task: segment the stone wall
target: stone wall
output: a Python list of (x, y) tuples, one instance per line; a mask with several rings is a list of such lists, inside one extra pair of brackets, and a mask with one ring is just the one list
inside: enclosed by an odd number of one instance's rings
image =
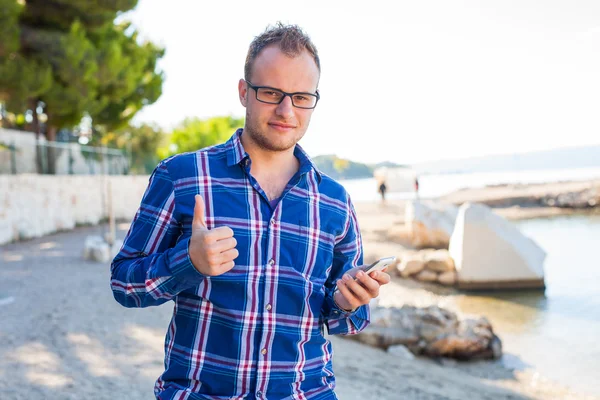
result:
[(64, 175), (60, 176), (25, 174), (17, 175), (0, 175), (0, 244), (22, 239), (37, 237), (61, 230), (70, 229), (79, 224), (95, 224), (108, 217), (107, 196), (109, 182), (112, 189), (113, 206), (115, 217), (122, 220), (131, 220), (134, 216), (148, 183), (149, 176), (83, 175)]

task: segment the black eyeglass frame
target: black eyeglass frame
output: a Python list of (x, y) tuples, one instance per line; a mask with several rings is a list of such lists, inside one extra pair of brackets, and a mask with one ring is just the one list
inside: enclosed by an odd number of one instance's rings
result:
[[(320, 95), (317, 89), (317, 93), (301, 92), (297, 92), (289, 93), (276, 88), (271, 87), (267, 86), (257, 86), (246, 80), (245, 81), (249, 87), (255, 91), (256, 100), (263, 103), (268, 104), (281, 104), (287, 95), (289, 96), (294, 107), (302, 109), (314, 109), (320, 99)], [(262, 100), (258, 99), (258, 89), (268, 89), (284, 94), (278, 102), (269, 102)], [(293, 95), (306, 95), (316, 97), (315, 105), (311, 107), (306, 107), (298, 106), (294, 103)]]

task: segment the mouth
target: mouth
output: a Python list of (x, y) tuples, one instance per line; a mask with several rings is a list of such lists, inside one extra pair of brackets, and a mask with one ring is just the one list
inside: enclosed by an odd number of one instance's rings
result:
[(278, 122), (272, 122), (268, 124), (268, 125), (278, 131), (283, 132), (288, 132), (296, 128), (296, 126), (294, 125)]

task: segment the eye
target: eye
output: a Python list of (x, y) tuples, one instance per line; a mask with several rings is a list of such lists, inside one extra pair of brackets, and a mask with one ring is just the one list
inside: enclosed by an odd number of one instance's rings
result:
[(262, 95), (274, 98), (279, 98), (282, 96), (281, 92), (269, 89), (262, 89), (261, 92)]
[(295, 95), (294, 98), (295, 101), (301, 102), (305, 102), (310, 101), (309, 97), (302, 95)]

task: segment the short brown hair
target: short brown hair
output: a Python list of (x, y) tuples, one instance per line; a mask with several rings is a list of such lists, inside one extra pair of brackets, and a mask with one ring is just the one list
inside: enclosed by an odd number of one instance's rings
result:
[(281, 51), (289, 57), (297, 57), (303, 50), (307, 50), (313, 57), (319, 72), (321, 71), (320, 62), (317, 50), (310, 37), (303, 32), (301, 28), (296, 25), (284, 25), (279, 21), (274, 27), (270, 26), (260, 35), (254, 38), (249, 47), (245, 63), (244, 72), (245, 79), (249, 82), (252, 72), (253, 62), (264, 48), (273, 44), (278, 44)]

